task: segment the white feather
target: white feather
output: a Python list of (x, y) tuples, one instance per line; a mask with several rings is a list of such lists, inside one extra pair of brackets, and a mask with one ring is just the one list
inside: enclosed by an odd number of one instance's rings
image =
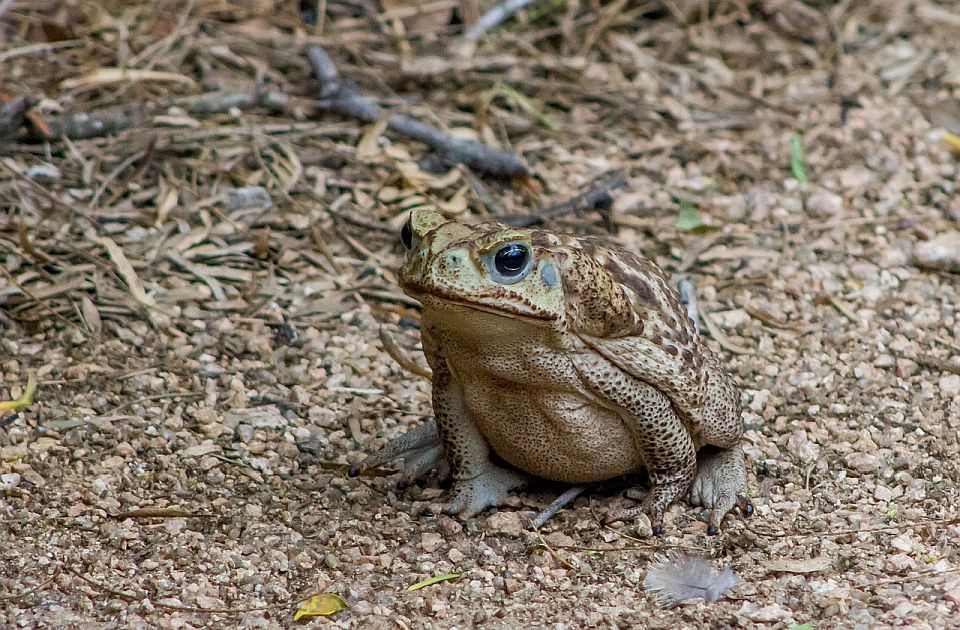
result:
[(669, 608), (688, 600), (700, 598), (710, 603), (719, 599), (725, 591), (735, 586), (738, 582), (738, 578), (731, 569), (716, 570), (710, 561), (704, 557), (682, 554), (676, 550), (655, 556), (648, 569), (644, 582), (644, 587), (648, 595), (661, 607)]

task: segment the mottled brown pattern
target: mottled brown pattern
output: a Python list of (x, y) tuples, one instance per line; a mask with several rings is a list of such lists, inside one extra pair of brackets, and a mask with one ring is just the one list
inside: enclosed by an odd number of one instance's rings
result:
[[(742, 431), (738, 390), (700, 339), (675, 290), (654, 263), (594, 238), (578, 238), (537, 230), (516, 229), (489, 222), (473, 227), (446, 220), (434, 212), (416, 210), (410, 220), (416, 243), (399, 273), (403, 289), (423, 303), (423, 349), (434, 372), (434, 405), (439, 441), (455, 482), (446, 510), (468, 515), (503, 501), (505, 494), (519, 483), (517, 473), (491, 462), (491, 451), (520, 471), (561, 481), (582, 482), (606, 479), (646, 467), (654, 484), (646, 509), (657, 528), (667, 507), (698, 479), (696, 499), (714, 510), (710, 523), (715, 525), (733, 505), (728, 499), (745, 493), (746, 471), (738, 446)], [(506, 243), (526, 243), (534, 257), (530, 273), (500, 283), (490, 270), (491, 256)], [(710, 478), (698, 476), (696, 452), (702, 445), (718, 446), (722, 454), (703, 470)]]

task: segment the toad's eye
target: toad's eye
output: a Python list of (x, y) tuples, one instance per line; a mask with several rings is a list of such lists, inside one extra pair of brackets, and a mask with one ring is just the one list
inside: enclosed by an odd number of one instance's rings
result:
[(495, 281), (501, 284), (512, 284), (520, 281), (527, 275), (533, 266), (533, 257), (530, 249), (525, 243), (506, 243), (485, 257), (485, 265)]
[(411, 250), (413, 247), (413, 234), (411, 221), (409, 218), (401, 228), (400, 237), (402, 244), (407, 250)]
[(524, 245), (517, 243), (510, 243), (500, 248), (496, 253), (494, 259), (494, 263), (497, 271), (505, 276), (515, 276), (522, 272), (527, 263), (530, 256), (529, 249)]

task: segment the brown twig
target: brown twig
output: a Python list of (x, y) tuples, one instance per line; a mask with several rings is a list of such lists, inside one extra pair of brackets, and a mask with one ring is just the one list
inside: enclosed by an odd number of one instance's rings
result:
[(548, 220), (554, 219), (571, 214), (577, 214), (591, 210), (598, 210), (604, 214), (605, 223), (607, 228), (612, 231), (612, 222), (609, 211), (612, 206), (614, 199), (610, 191), (626, 186), (626, 178), (622, 173), (618, 173), (602, 179), (590, 189), (566, 201), (543, 208), (529, 214), (504, 218), (505, 223), (517, 227), (527, 227), (541, 224)]
[[(528, 169), (522, 158), (515, 153), (491, 147), (475, 141), (456, 138), (431, 125), (405, 115), (391, 114), (387, 120), (387, 129), (425, 143), (435, 149), (442, 158), (450, 162), (464, 164), (475, 170), (510, 178), (522, 178), (528, 176)], [(321, 107), (370, 123), (377, 122), (384, 113), (383, 108), (371, 99), (360, 95), (351, 87), (341, 80), (334, 63), (324, 49), (319, 46), (311, 46), (307, 52), (309, 60), (320, 83)]]
[(432, 373), (405, 355), (387, 329), (381, 325), (379, 332), (380, 339), (385, 351), (404, 369), (429, 381), (432, 380)]
[(87, 577), (75, 569), (69, 568), (69, 572), (79, 578), (97, 591), (104, 592), (130, 603), (144, 599), (148, 595), (144, 594), (132, 594), (113, 589)]
[(211, 518), (215, 515), (184, 511), (176, 509), (160, 508), (142, 508), (121, 512), (114, 514), (108, 514), (109, 517), (118, 520), (145, 518)]
[(0, 597), (0, 601), (10, 602), (20, 600), (34, 593), (42, 590), (52, 583), (59, 575), (63, 567), (58, 566), (49, 578), (38, 585), (21, 593), (7, 595)]
[(540, 546), (546, 549), (551, 556), (561, 564), (574, 571), (578, 570), (572, 563), (561, 556), (550, 545), (545, 539), (538, 527), (534, 526), (534, 530), (540, 542)]
[[(41, 130), (39, 136), (66, 137), (72, 140), (80, 140), (106, 136), (137, 126), (170, 107), (178, 107), (195, 116), (206, 116), (227, 112), (234, 108), (243, 110), (260, 107), (280, 112), (290, 106), (291, 98), (283, 92), (267, 90), (259, 86), (252, 91), (236, 92), (219, 92), (174, 100), (152, 109), (146, 109), (140, 104), (104, 108), (88, 112), (78, 112), (66, 115), (61, 118), (45, 120), (49, 127), (49, 133)], [(7, 123), (4, 113), (0, 113), (0, 137), (12, 134), (23, 122), (23, 114)], [(4, 107), (5, 112), (17, 99), (13, 100)]]

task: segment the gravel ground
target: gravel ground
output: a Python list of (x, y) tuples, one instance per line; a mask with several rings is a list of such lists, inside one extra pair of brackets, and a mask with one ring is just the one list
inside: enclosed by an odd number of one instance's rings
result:
[[(8, 51), (46, 41), (78, 42), (0, 58), (6, 91), (39, 99), (44, 117), (194, 93), (188, 84), (63, 84), (122, 61), (191, 78), (210, 91), (262, 76), (303, 101), (286, 113), (234, 110), (205, 117), (172, 107), (111, 137), (40, 143), (21, 137), (0, 147), (0, 397), (17, 398), (31, 373), (39, 378), (36, 405), (0, 418), (0, 627), (288, 627), (303, 595), (339, 593), (348, 608), (305, 625), (372, 628), (531, 627), (948, 627), (960, 623), (960, 202), (952, 132), (960, 134), (960, 16), (954, 3), (880, 1), (712, 3), (708, 15), (616, 3), (563, 10), (481, 39), (474, 60), (511, 56), (508, 69), (430, 66), (423, 60), (457, 35), (418, 36), (415, 23), (350, 17), (348, 5), (333, 5), (322, 43), (360, 88), (440, 124), (466, 129), (525, 155), (535, 176), (522, 184), (428, 171), (422, 145), (313, 108), (303, 29), (290, 6), (199, 1), (175, 19), (148, 3), (104, 3), (103, 14), (68, 3), (16, 3), (5, 17)], [(606, 511), (634, 504), (620, 483), (592, 490), (535, 532), (525, 523), (563, 489), (546, 485), (517, 494), (513, 505), (466, 520), (414, 513), (443, 489), (430, 479), (399, 494), (389, 476), (346, 478), (345, 467), (431, 414), (428, 382), (401, 367), (383, 348), (381, 327), (412, 360), (419, 361), (416, 308), (398, 292), (394, 271), (402, 253), (393, 232), (411, 206), (435, 203), (470, 220), (492, 211), (515, 215), (570, 198), (610, 172), (624, 173), (626, 185), (613, 191), (612, 238), (697, 282), (712, 344), (743, 389), (746, 452), (757, 515), (748, 521), (729, 516), (721, 535), (708, 538), (693, 508), (673, 506), (662, 538), (651, 539), (647, 522), (601, 525)], [(720, 602), (661, 609), (644, 593), (643, 578), (654, 554), (672, 549), (709, 557), (738, 574), (740, 583)], [(606, 233), (596, 212), (551, 220), (558, 231)], [(713, 230), (681, 231), (674, 224), (680, 208), (695, 208)], [(229, 201), (224, 192), (262, 186), (271, 206)], [(454, 571), (460, 578), (407, 592), (414, 582)]]

